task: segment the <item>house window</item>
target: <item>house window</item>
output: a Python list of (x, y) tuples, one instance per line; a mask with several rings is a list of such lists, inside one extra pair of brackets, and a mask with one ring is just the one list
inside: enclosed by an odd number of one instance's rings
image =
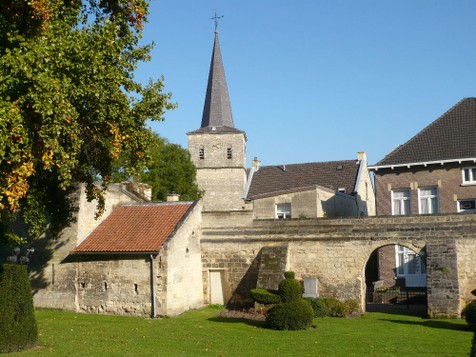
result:
[(419, 210), (420, 214), (431, 214), (438, 213), (438, 189), (435, 187), (431, 188), (427, 188), (419, 189)]
[(457, 208), (458, 212), (476, 212), (476, 199), (468, 199), (466, 200), (459, 200), (457, 203)]
[(205, 150), (203, 146), (200, 146), (199, 151), (199, 158), (200, 160), (204, 160), (205, 156)]
[(468, 168), (463, 168), (462, 171), (462, 183), (465, 184), (476, 184), (476, 167), (470, 167)]
[(232, 159), (232, 149), (231, 145), (228, 145), (227, 148), (227, 159)]
[(396, 259), (396, 273), (397, 277), (401, 278), (405, 278), (405, 287), (421, 287), (426, 286), (426, 268), (424, 260), (421, 256), (410, 249), (399, 245), (395, 245)]
[(407, 215), (411, 214), (411, 201), (410, 196), (411, 198), (410, 190), (407, 189), (403, 190), (398, 190), (392, 191), (392, 215)]
[(283, 204), (277, 204), (276, 207), (276, 218), (279, 219), (290, 219), (291, 217), (291, 204), (289, 203), (285, 203)]

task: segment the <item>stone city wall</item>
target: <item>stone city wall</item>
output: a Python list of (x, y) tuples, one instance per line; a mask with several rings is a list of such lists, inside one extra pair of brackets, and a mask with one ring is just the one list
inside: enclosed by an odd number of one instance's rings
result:
[(254, 221), (250, 226), (230, 228), (220, 227), (204, 227), (202, 234), (202, 259), (204, 278), (204, 293), (207, 300), (208, 289), (207, 270), (214, 268), (223, 269), (225, 278), (225, 300), (230, 305), (245, 306), (250, 304), (249, 289), (256, 287), (259, 272), (261, 248), (266, 247), (288, 245), (287, 265), (285, 269), (294, 271), (297, 278), (314, 277), (318, 279), (318, 291), (324, 295), (332, 295), (342, 299), (355, 299), (361, 303), (361, 308), (365, 310), (365, 269), (368, 259), (375, 250), (384, 246), (398, 244), (408, 247), (417, 253), (426, 248), (427, 261), (428, 307), (430, 316), (459, 316), (465, 302), (470, 300), (468, 293), (474, 286), (474, 274), (462, 275), (459, 270), (476, 271), (476, 265), (470, 258), (476, 247), (476, 215), (435, 215), (431, 216), (370, 217), (364, 218), (297, 220), (272, 220)]

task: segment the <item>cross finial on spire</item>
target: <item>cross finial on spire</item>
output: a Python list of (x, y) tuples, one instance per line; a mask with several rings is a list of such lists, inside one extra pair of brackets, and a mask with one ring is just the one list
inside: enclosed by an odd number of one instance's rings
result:
[(217, 16), (216, 9), (215, 12), (214, 17), (210, 18), (210, 19), (214, 20), (215, 24), (215, 32), (219, 31), (218, 30), (218, 19), (225, 17), (223, 15), (221, 16)]

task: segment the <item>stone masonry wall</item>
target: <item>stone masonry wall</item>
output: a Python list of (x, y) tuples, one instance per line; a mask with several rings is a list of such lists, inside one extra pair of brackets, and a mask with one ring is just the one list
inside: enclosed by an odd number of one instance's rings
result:
[(287, 267), (288, 247), (286, 246), (272, 246), (268, 247), (263, 247), (260, 252), (259, 271), (257, 282), (257, 288), (261, 288), (277, 290), (280, 282), (284, 279), (284, 273)]
[[(192, 133), (188, 135), (188, 146), (192, 161), (197, 169), (197, 182), (200, 189), (204, 191), (203, 201), (204, 211), (242, 210), (244, 206), (243, 195), (246, 182), (246, 138), (244, 133), (240, 132), (227, 133), (219, 132), (214, 133), (208, 132), (206, 133)], [(199, 155), (201, 150), (203, 150), (203, 156)], [(228, 155), (230, 149), (231, 157)]]
[(83, 185), (74, 194), (74, 198), (79, 209), (74, 221), (62, 231), (59, 237), (43, 237), (34, 243), (36, 253), (32, 258), (29, 266), (35, 306), (47, 308), (57, 308), (69, 310), (78, 310), (77, 296), (78, 286), (78, 272), (76, 264), (72, 264), (68, 258), (70, 252), (106, 218), (117, 204), (133, 202), (133, 198), (122, 191), (120, 185), (111, 185), (106, 195), (106, 211), (99, 219), (95, 219), (96, 206), (95, 202), (87, 202)]
[[(218, 227), (204, 227), (202, 234), (202, 261), (204, 277), (204, 293), (206, 298), (208, 286), (207, 273), (210, 268), (220, 268), (224, 270), (225, 280), (227, 284), (225, 297), (228, 304), (238, 306), (250, 306), (249, 289), (256, 287), (259, 272), (260, 258), (259, 253), (263, 247), (288, 245), (288, 265), (285, 269), (294, 271), (298, 279), (305, 277), (316, 277), (318, 281), (318, 291), (323, 295), (332, 295), (342, 299), (352, 298), (360, 302), (361, 308), (365, 309), (365, 267), (373, 251), (384, 246), (398, 244), (408, 247), (417, 253), (426, 246), (428, 256), (427, 269), (429, 291), (433, 294), (428, 302), (430, 316), (459, 316), (462, 308), (460, 301), (461, 293), (469, 291), (473, 283), (461, 278), (458, 269), (476, 270), (467, 253), (460, 252), (467, 249), (472, 253), (476, 243), (476, 215), (435, 215), (427, 216), (372, 217), (360, 219), (326, 219), (277, 221), (273, 220), (255, 221), (249, 226), (232, 228)], [(459, 262), (459, 256), (465, 257)]]
[(77, 292), (76, 297), (77, 311), (93, 313), (123, 314), (146, 316), (151, 314), (150, 264), (149, 257), (112, 256), (88, 256), (73, 264), (77, 265)]
[(202, 290), (203, 286), (201, 267), (200, 229), (202, 202), (198, 202), (188, 216), (186, 221), (183, 222), (171, 239), (166, 242), (166, 262), (167, 286), (161, 286), (156, 288), (161, 291), (166, 290), (166, 300), (162, 301), (162, 305), (166, 305), (166, 309), (163, 314), (170, 316), (176, 315), (188, 310), (198, 308), (204, 306)]

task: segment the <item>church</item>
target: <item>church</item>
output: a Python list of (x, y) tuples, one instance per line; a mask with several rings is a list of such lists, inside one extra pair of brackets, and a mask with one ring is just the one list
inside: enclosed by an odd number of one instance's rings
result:
[[(83, 190), (79, 188), (76, 199), (78, 207), (76, 219), (54, 242), (44, 239), (37, 242), (37, 253), (31, 266), (35, 306), (95, 313), (153, 316), (171, 316), (212, 303), (242, 307), (251, 305), (248, 289), (258, 287), (274, 288), (284, 272), (292, 268), (303, 281), (310, 296), (316, 296), (319, 289), (332, 291), (328, 282), (326, 287), (311, 270), (299, 269), (299, 265), (290, 263), (293, 248), (289, 244), (257, 241), (256, 225), (266, 226), (267, 232), (280, 229), (282, 222), (292, 221), (296, 229), (303, 231), (309, 221), (322, 218), (362, 217), (375, 215), (375, 197), (364, 151), (357, 154), (355, 159), (325, 162), (262, 166), (256, 157), (247, 168), (246, 157), (247, 134), (235, 127), (227, 86), (217, 29), (216, 28), (203, 113), (200, 128), (188, 132), (188, 148), (197, 170), (197, 182), (204, 195), (199, 202), (183, 202), (174, 194), (165, 202), (150, 202), (150, 193), (145, 185), (128, 183), (111, 185), (106, 197), (106, 211), (99, 221), (94, 220), (95, 203), (87, 201)], [(353, 286), (345, 292), (352, 295)], [(255, 232), (247, 236), (248, 229)]]

